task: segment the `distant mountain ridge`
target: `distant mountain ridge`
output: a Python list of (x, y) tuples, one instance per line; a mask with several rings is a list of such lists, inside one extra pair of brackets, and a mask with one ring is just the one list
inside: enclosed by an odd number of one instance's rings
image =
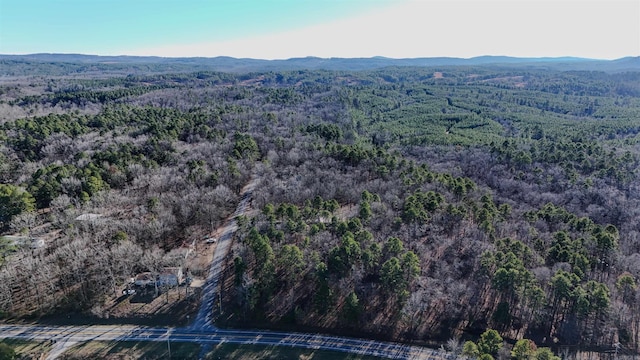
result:
[(271, 60), (244, 58), (236, 58), (224, 56), (212, 57), (184, 57), (174, 58), (150, 56), (107, 56), (76, 54), (58, 54), (42, 53), (23, 55), (0, 55), (0, 61), (48, 63), (59, 63), (117, 65), (167, 65), (192, 67), (196, 70), (207, 70), (241, 72), (250, 71), (318, 70), (340, 70), (347, 71), (370, 70), (388, 67), (398, 67), (415, 66), (419, 67), (458, 66), (473, 66), (496, 65), (512, 66), (517, 65), (539, 67), (549, 67), (560, 70), (636, 71), (640, 70), (640, 57), (627, 57), (614, 60), (601, 60), (573, 57), (554, 57), (524, 58), (505, 56), (481, 56), (469, 58), (443, 57), (417, 58), (404, 58), (398, 59), (378, 56), (369, 58), (326, 58), (312, 57), (294, 58), (279, 60)]

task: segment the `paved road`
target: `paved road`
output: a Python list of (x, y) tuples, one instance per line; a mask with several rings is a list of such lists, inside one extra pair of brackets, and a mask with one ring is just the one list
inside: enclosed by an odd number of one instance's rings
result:
[(297, 347), (312, 349), (330, 350), (397, 359), (445, 359), (446, 353), (436, 350), (402, 344), (316, 334), (242, 330), (227, 330), (217, 329), (212, 323), (212, 315), (216, 300), (219, 281), (224, 259), (229, 251), (234, 233), (237, 229), (235, 217), (243, 214), (247, 211), (253, 189), (258, 184), (255, 178), (241, 191), (241, 200), (234, 213), (227, 222), (217, 243), (211, 267), (203, 291), (201, 306), (191, 326), (183, 328), (163, 328), (141, 327), (124, 325), (118, 326), (42, 326), (20, 325), (0, 325), (0, 338), (9, 338), (42, 341), (54, 341), (54, 347), (46, 359), (51, 360), (62, 354), (67, 348), (79, 342), (92, 341), (141, 341), (194, 342), (204, 346), (226, 342), (231, 343)]
[(328, 350), (383, 357), (395, 359), (443, 359), (447, 354), (436, 350), (402, 344), (351, 338), (302, 333), (290, 333), (263, 331), (235, 330), (180, 328), (153, 328), (130, 326), (39, 326), (17, 325), (0, 325), (0, 338), (9, 338), (42, 341), (50, 340), (58, 344), (73, 344), (86, 341), (151, 341), (174, 342), (193, 342), (203, 345), (207, 344), (232, 343), (298, 347), (302, 348)]

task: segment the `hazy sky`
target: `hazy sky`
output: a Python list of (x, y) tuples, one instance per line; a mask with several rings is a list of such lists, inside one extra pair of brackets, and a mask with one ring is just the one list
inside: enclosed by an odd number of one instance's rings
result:
[(45, 52), (112, 55), (208, 56), (220, 55), (271, 59), (309, 56), (330, 57), (358, 57), (383, 56), (396, 58), (445, 56), (468, 57), (483, 55), (537, 56), (574, 56), (607, 59), (640, 55), (640, 0), (411, 0), (0, 0), (0, 54), (21, 54)]

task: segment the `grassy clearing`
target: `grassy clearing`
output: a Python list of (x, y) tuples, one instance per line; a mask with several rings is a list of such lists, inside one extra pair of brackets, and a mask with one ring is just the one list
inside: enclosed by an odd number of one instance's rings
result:
[(200, 349), (200, 345), (193, 343), (170, 343), (171, 355), (169, 357), (169, 351), (166, 342), (136, 342), (132, 341), (112, 342), (106, 342), (95, 341), (80, 344), (71, 348), (64, 353), (61, 358), (66, 360), (97, 359), (114, 359), (123, 360), (144, 359), (148, 360), (163, 359), (197, 359)]
[[(201, 345), (193, 343), (171, 343), (171, 358), (169, 354), (166, 342), (135, 342), (131, 341), (115, 342), (105, 342), (96, 341), (79, 344), (67, 350), (60, 358), (66, 360), (75, 360), (114, 359), (123, 360), (144, 359), (148, 360), (161, 359), (198, 359)], [(223, 359), (228, 360), (266, 360), (270, 359), (325, 360), (381, 360), (379, 357), (357, 355), (331, 351), (303, 349), (298, 348), (255, 345), (233, 344), (225, 344), (212, 345), (211, 350), (206, 354), (206, 359), (211, 360)], [(21, 351), (20, 354), (37, 354), (37, 343), (33, 343), (31, 351)], [(39, 354), (45, 353), (50, 349), (46, 347), (39, 350)], [(16, 347), (12, 342), (7, 341), (6, 343)], [(32, 356), (28, 358), (35, 359), (39, 357)], [(30, 350), (25, 344), (25, 350)]]
[(304, 349), (298, 348), (256, 345), (226, 344), (220, 344), (213, 347), (211, 351), (207, 354), (206, 359), (211, 360), (223, 359), (228, 360), (248, 360), (279, 359), (318, 360), (379, 360), (379, 357), (365, 356), (331, 351)]
[(24, 340), (6, 339), (1, 339), (0, 343), (8, 345), (13, 348), (17, 355), (19, 359), (38, 359), (43, 358), (43, 355), (48, 353), (51, 348), (51, 344), (47, 342), (28, 341)]

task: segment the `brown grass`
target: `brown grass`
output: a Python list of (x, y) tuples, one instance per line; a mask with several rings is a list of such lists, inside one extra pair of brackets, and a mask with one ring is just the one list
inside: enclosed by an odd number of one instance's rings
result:
[(1, 343), (8, 345), (13, 348), (17, 355), (19, 359), (44, 359), (44, 357), (51, 349), (51, 343), (47, 342), (41, 342), (21, 340), (7, 339), (2, 339), (0, 342)]
[(141, 359), (197, 359), (200, 349), (200, 345), (193, 343), (170, 343), (171, 357), (169, 357), (169, 350), (166, 342), (132, 342), (128, 341), (118, 342), (104, 342), (94, 341), (77, 345), (67, 350), (60, 358), (67, 360), (78, 360), (85, 359), (89, 360), (98, 359), (128, 360)]

